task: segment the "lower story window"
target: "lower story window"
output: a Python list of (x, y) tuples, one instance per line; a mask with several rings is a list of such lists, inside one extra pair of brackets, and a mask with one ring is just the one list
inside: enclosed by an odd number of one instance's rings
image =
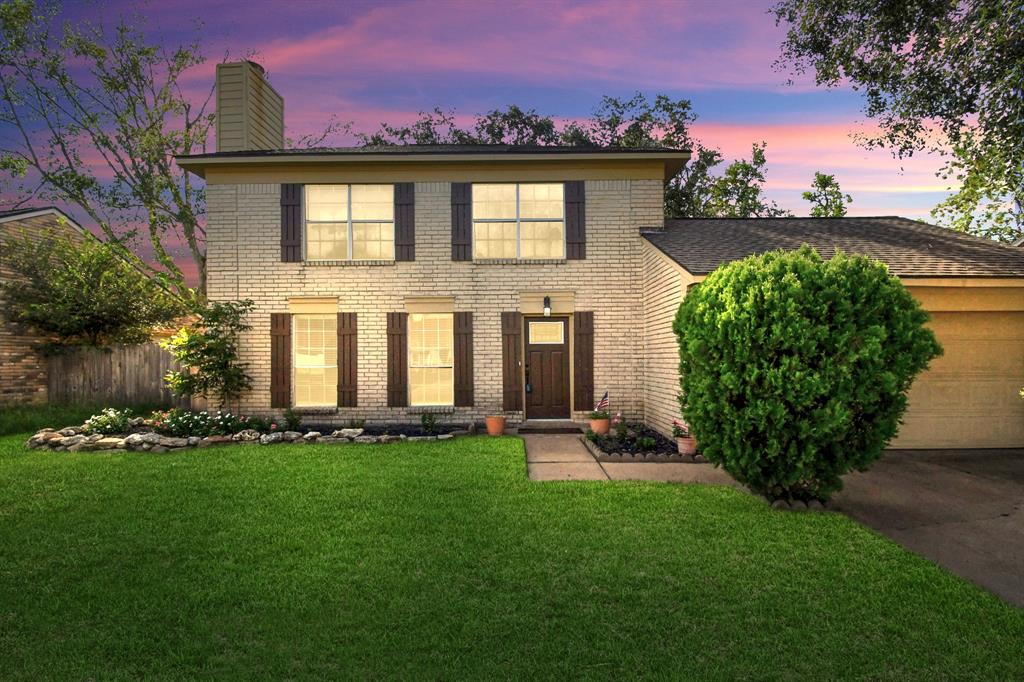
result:
[(410, 406), (454, 405), (453, 318), (452, 313), (414, 313), (409, 315), (408, 332)]
[(293, 344), (294, 354), (293, 360), (294, 376), (294, 404), (298, 407), (322, 407), (335, 406), (337, 402), (338, 367), (337, 362), (337, 324), (335, 315), (319, 314), (298, 314), (293, 316), (294, 340)]

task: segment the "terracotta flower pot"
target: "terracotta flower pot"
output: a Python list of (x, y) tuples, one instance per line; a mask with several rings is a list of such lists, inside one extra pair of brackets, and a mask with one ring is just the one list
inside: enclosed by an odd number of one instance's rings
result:
[(696, 439), (692, 437), (676, 437), (678, 453), (684, 455), (694, 455), (697, 451), (697, 446)]
[(503, 434), (505, 429), (506, 417), (502, 415), (495, 416), (486, 416), (485, 418), (487, 433), (491, 436), (499, 436)]
[(596, 435), (608, 435), (610, 428), (610, 417), (605, 419), (590, 419), (590, 428)]

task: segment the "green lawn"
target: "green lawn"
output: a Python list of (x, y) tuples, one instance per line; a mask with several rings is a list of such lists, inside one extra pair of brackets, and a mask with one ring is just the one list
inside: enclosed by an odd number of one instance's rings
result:
[(3, 678), (479, 678), (650, 677), (749, 678), (1019, 679), (1024, 677), (1024, 611), (1016, 610), (838, 514), (773, 513), (760, 499), (725, 488), (619, 483), (529, 483), (520, 440), (479, 438), (385, 446), (236, 446), (171, 454), (42, 453), (23, 449), (23, 436), (0, 438), (0, 671)]

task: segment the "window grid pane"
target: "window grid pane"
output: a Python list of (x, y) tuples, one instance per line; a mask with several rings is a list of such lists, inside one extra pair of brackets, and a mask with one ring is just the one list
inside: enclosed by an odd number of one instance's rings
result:
[(473, 233), (473, 258), (478, 259), (560, 259), (565, 257), (564, 188), (562, 183), (487, 184), (473, 184), (472, 191)]
[(409, 319), (408, 337), (409, 351), (409, 379), (410, 405), (450, 405), (454, 404), (453, 337), (453, 314), (410, 314)]
[(307, 260), (394, 260), (394, 185), (306, 185), (305, 218), (305, 243)]
[(564, 323), (560, 321), (551, 322), (543, 321), (529, 321), (529, 344), (553, 344), (560, 345), (564, 343)]
[(301, 407), (310, 406), (335, 406), (337, 401), (337, 339), (336, 316), (330, 315), (293, 315), (293, 330), (294, 404)]

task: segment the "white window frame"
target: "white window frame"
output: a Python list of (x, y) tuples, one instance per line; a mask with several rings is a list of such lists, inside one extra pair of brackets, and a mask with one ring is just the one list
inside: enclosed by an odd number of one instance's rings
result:
[[(309, 260), (307, 256), (307, 227), (310, 223), (317, 224), (335, 224), (341, 221), (307, 220), (306, 215), (307, 200), (306, 188), (310, 186), (345, 186), (347, 195), (347, 250), (346, 257), (340, 260), (353, 260), (353, 251), (354, 247), (353, 236), (353, 224), (377, 224), (389, 222), (385, 220), (375, 219), (367, 219), (353, 220), (352, 189), (353, 183), (312, 183), (303, 185), (302, 210), (302, 238), (303, 260)], [(392, 229), (392, 255), (391, 259), (381, 258), (372, 260), (395, 261), (395, 215), (393, 211), (390, 222)], [(367, 185), (388, 186), (388, 183), (357, 183)], [(339, 259), (314, 259), (318, 261), (331, 262)], [(392, 193), (395, 187), (392, 183)]]
[[(291, 328), (291, 383), (292, 389), (291, 404), (298, 408), (337, 408), (337, 388), (333, 393), (335, 401), (322, 404), (299, 405), (296, 398), (298, 387), (296, 377), (298, 369), (324, 369), (335, 368), (337, 373), (340, 369), (338, 363), (338, 350), (336, 345), (335, 352), (335, 364), (331, 365), (326, 364), (320, 365), (304, 365), (300, 368), (297, 361), (297, 339), (298, 329), (297, 318), (304, 317), (333, 317), (327, 313), (293, 313)], [(331, 335), (325, 332), (325, 342)], [(337, 333), (333, 335), (337, 345)]]
[[(472, 183), (470, 199), (471, 215), (471, 251), (474, 255), (473, 259), (477, 260), (475, 256), (475, 227), (477, 222), (486, 223), (516, 223), (516, 236), (515, 240), (516, 250), (515, 260), (549, 260), (542, 258), (535, 258), (523, 259), (521, 255), (521, 226), (520, 191), (521, 185), (562, 184), (563, 188), (561, 218), (530, 218), (525, 222), (548, 222), (552, 223), (561, 222), (563, 226), (563, 237), (562, 241), (563, 249), (560, 259), (566, 259), (567, 247), (567, 235), (565, 199), (565, 183), (533, 182), (512, 182), (508, 183)], [(492, 219), (482, 218), (478, 220), (472, 213), (473, 199), (473, 189), (478, 184), (515, 184), (516, 219)], [(483, 260), (496, 260), (489, 258), (484, 258)]]
[[(407, 402), (410, 407), (453, 407), (455, 389), (454, 385), (455, 377), (454, 367), (455, 359), (454, 328), (454, 313), (448, 312), (425, 312), (423, 313), (410, 313), (410, 320), (406, 330), (407, 338), (406, 342), (407, 350), (406, 354)], [(411, 361), (413, 350), (411, 340), (411, 314), (434, 315), (447, 315), (452, 320), (451, 331), (451, 338), (452, 358), (451, 365), (414, 365)], [(412, 378), (412, 370), (413, 368), (444, 369), (451, 367), (452, 371), (452, 402), (448, 404), (437, 403), (421, 404), (414, 403), (412, 399), (413, 391)]]

